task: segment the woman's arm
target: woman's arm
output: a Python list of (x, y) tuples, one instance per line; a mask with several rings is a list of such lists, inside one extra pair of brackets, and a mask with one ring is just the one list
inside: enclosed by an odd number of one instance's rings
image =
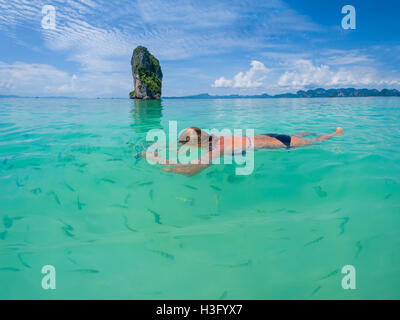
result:
[[(169, 161), (165, 158), (164, 158), (159, 155), (159, 143), (157, 142), (152, 143), (147, 149), (142, 151), (141, 155), (149, 161), (160, 164), (169, 164)], [(150, 152), (147, 151), (151, 148), (153, 150), (158, 150), (158, 151), (154, 151)]]
[(187, 164), (185, 165), (169, 165), (174, 168), (160, 168), (163, 170), (167, 172), (171, 172), (181, 174), (188, 176), (188, 177), (193, 176), (199, 173), (206, 168), (212, 165), (213, 164)]
[(202, 156), (201, 158), (194, 160), (189, 164), (166, 164), (175, 168), (162, 168), (162, 170), (169, 172), (177, 173), (182, 174), (187, 176), (191, 176), (195, 175), (199, 173), (206, 168), (207, 168), (213, 164), (212, 161), (221, 157), (221, 151), (219, 147), (219, 142), (216, 147)]

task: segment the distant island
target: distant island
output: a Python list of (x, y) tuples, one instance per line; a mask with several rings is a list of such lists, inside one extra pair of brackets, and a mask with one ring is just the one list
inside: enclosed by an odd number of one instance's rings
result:
[(331, 89), (325, 90), (327, 89), (320, 88), (316, 89), (307, 91), (301, 90), (296, 93), (287, 93), (275, 95), (262, 94), (258, 95), (228, 95), (220, 96), (216, 95), (214, 96), (207, 93), (189, 96), (179, 97), (164, 97), (164, 99), (240, 99), (263, 98), (324, 98), (347, 97), (400, 97), (400, 91), (396, 89), (384, 89), (380, 91), (376, 89), (357, 89), (353, 88)]
[[(400, 97), (400, 91), (396, 89), (384, 89), (380, 91), (376, 89), (356, 89), (352, 88), (334, 89), (327, 89), (320, 88), (306, 91), (301, 90), (296, 93), (287, 93), (275, 95), (262, 94), (258, 95), (225, 95), (221, 96), (217, 95), (210, 95), (206, 93), (196, 95), (177, 97), (161, 97), (164, 99), (253, 99), (276, 98), (324, 98), (347, 97)], [(69, 99), (81, 99), (77, 97), (55, 96), (53, 97), (49, 96), (35, 97), (27, 96), (5, 95), (0, 94), (0, 98), (24, 98)], [(105, 98), (96, 97), (99, 99), (127, 99), (121, 97)]]
[(0, 98), (18, 98), (18, 96), (14, 95), (0, 95)]

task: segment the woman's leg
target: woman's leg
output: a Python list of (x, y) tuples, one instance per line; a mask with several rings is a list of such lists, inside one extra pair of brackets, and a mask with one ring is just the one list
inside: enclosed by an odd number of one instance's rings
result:
[(314, 132), (306, 131), (308, 132), (301, 132), (293, 135), (293, 137), (302, 138), (306, 136), (312, 135), (313, 134), (317, 134)]
[(338, 127), (335, 132), (328, 134), (322, 135), (318, 137), (314, 138), (306, 139), (302, 139), (295, 136), (292, 136), (291, 146), (294, 147), (303, 146), (315, 143), (321, 141), (327, 140), (331, 138), (336, 135), (343, 133), (343, 129), (339, 127)]

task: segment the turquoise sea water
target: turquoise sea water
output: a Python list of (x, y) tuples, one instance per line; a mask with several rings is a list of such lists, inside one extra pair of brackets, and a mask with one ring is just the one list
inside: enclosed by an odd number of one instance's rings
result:
[[(170, 100), (147, 102), (123, 100), (0, 99), (0, 299), (84, 299), (95, 298), (152, 299), (343, 299), (400, 298), (400, 98), (343, 98), (338, 99)], [(320, 144), (294, 150), (256, 151), (254, 174), (244, 177), (236, 176), (234, 165), (216, 165), (191, 178), (164, 172), (142, 160), (134, 159), (136, 143), (144, 140), (147, 130), (167, 127), (170, 120), (178, 120), (179, 130), (192, 125), (205, 128), (254, 128), (257, 133), (273, 132), (291, 134), (301, 131), (333, 132), (340, 124), (346, 133)], [(341, 268), (352, 264), (356, 269), (357, 290), (343, 290)], [(52, 264), (56, 269), (56, 290), (43, 290), (41, 268)]]

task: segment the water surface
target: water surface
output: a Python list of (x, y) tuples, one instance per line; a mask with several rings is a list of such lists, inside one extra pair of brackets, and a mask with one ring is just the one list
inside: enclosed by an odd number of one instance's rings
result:
[[(333, 299), (400, 298), (400, 126), (400, 98), (344, 98), (340, 99), (168, 100), (157, 102), (145, 102), (124, 100), (32, 99), (0, 99), (0, 299), (76, 299), (97, 298), (147, 299)], [(253, 128), (258, 133), (273, 132), (291, 134), (302, 131), (331, 132), (340, 124), (346, 133), (324, 143), (300, 149), (256, 152), (254, 174), (244, 177), (236, 177), (234, 164), (214, 166), (191, 178), (164, 172), (142, 160), (135, 160), (135, 147), (144, 140), (148, 129), (167, 128), (170, 120), (178, 120), (179, 130), (192, 125), (205, 128)], [(357, 271), (357, 290), (347, 291), (341, 288), (341, 267), (353, 264)], [(41, 267), (52, 264), (57, 270), (57, 289), (46, 291), (41, 288)]]

